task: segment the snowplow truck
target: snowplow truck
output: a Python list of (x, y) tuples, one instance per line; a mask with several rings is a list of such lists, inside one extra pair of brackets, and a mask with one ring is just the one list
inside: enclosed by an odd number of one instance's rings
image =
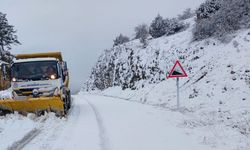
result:
[(0, 114), (12, 113), (15, 111), (25, 114), (30, 113), (40, 114), (46, 112), (55, 112), (58, 116), (62, 116), (66, 115), (71, 106), (71, 96), (69, 86), (69, 76), (67, 67), (67, 63), (63, 61), (62, 56), (60, 52), (50, 52), (46, 53), (22, 54), (15, 55), (14, 63), (9, 64), (10, 69), (5, 65), (2, 66), (2, 74), (5, 75), (9, 72), (5, 70), (10, 70), (12, 97), (6, 98), (0, 100)]

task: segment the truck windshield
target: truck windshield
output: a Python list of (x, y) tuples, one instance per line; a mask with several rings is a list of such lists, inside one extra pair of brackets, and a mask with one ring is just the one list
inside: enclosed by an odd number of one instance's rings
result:
[(56, 61), (36, 61), (32, 62), (22, 62), (13, 64), (11, 68), (11, 75), (13, 79), (14, 77), (16, 81), (25, 80), (43, 80), (56, 79), (58, 78), (57, 63)]

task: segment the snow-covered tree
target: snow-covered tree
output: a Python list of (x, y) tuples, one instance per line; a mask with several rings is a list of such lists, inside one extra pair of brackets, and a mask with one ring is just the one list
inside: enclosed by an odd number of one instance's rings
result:
[(177, 19), (175, 18), (171, 18), (173, 19), (165, 19), (165, 24), (166, 28), (165, 26), (166, 33), (164, 34), (169, 35), (174, 34), (178, 32), (184, 28), (185, 28), (185, 24), (181, 22)]
[(152, 22), (150, 26), (149, 31), (150, 35), (154, 38), (157, 38), (162, 36), (166, 34), (166, 29), (165, 20), (158, 14), (157, 16)]
[(129, 41), (129, 38), (128, 37), (121, 34), (115, 38), (113, 46), (117, 46), (121, 44), (123, 44)]
[(147, 25), (145, 24), (140, 24), (142, 25), (137, 25), (139, 26), (135, 27), (135, 39), (140, 39), (140, 41), (143, 45), (143, 47), (146, 47), (148, 43), (147, 39), (149, 35), (149, 29)]
[(11, 46), (15, 44), (20, 44), (20, 43), (17, 38), (16, 31), (15, 29), (14, 31), (14, 27), (13, 25), (9, 25), (8, 21), (6, 17), (6, 14), (4, 14), (0, 12), (0, 50), (7, 50), (11, 49)]
[(243, 28), (250, 28), (250, 0), (238, 0), (234, 6), (235, 6), (237, 7), (233, 9), (238, 12), (236, 13), (239, 14), (240, 19), (241, 18), (239, 22), (240, 26)]
[(187, 26), (176, 18), (168, 19), (169, 18), (163, 19), (159, 14), (153, 21), (150, 26), (149, 31), (150, 35), (155, 38), (160, 37), (164, 35), (170, 35), (180, 31), (182, 29), (186, 27)]
[(160, 63), (159, 65), (160, 61), (159, 63), (160, 55), (159, 50), (153, 50), (154, 52), (152, 57), (153, 57), (147, 67), (147, 71), (146, 69), (148, 78), (149, 80), (150, 78), (149, 83), (156, 83), (162, 80), (163, 80), (164, 74), (163, 76), (164, 72), (160, 69)]
[(141, 24), (135, 27), (135, 39), (138, 39), (145, 36), (148, 36), (149, 32), (148, 26), (145, 24)]
[(196, 11), (197, 20), (205, 19), (210, 17), (213, 14), (220, 9), (221, 5), (221, 1), (223, 0), (207, 0), (203, 3), (202, 3)]
[(182, 14), (178, 15), (178, 19), (181, 20), (189, 19), (190, 18), (194, 16), (194, 12), (190, 9), (192, 8), (188, 8), (184, 10)]
[(242, 28), (249, 28), (250, 26), (250, 0), (224, 0), (220, 2), (220, 9), (219, 9), (207, 18), (205, 18), (198, 20), (197, 18), (195, 27), (193, 33), (194, 40), (198, 40), (207, 38), (212, 36), (221, 39), (226, 35)]
[[(102, 90), (112, 86), (112, 70), (111, 70), (113, 66), (112, 62), (110, 62), (110, 54), (111, 54), (109, 50), (105, 50), (103, 55), (100, 56), (96, 65), (91, 72), (91, 77), (90, 75), (91, 82), (86, 85), (88, 85), (88, 89), (90, 90), (94, 89), (98, 89)], [(106, 63), (103, 63), (104, 62)]]

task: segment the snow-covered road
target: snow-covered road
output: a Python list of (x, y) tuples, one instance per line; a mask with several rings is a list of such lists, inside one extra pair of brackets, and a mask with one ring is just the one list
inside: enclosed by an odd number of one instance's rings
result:
[[(39, 127), (35, 127), (42, 131), (36, 137), (23, 147), (23, 149), (31, 150), (36, 149), (69, 149), (80, 150), (84, 149), (89, 150), (164, 150), (168, 149), (173, 150), (181, 150), (208, 149), (210, 148), (198, 142), (198, 140), (187, 134), (185, 132), (182, 128), (178, 127), (178, 124), (181, 119), (181, 113), (168, 111), (151, 106), (104, 96), (92, 95), (80, 93), (74, 97), (74, 103), (71, 111), (66, 119), (59, 119), (57, 118), (44, 120), (44, 123), (39, 123)], [(179, 120), (175, 118), (180, 118)]]

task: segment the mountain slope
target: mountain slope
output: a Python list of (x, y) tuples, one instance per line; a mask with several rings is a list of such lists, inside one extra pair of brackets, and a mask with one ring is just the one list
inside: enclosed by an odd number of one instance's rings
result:
[[(250, 29), (241, 30), (229, 36), (231, 40), (227, 43), (223, 43), (217, 40), (211, 38), (206, 40), (196, 42), (192, 42), (192, 31), (194, 24), (193, 18), (185, 21), (190, 24), (188, 29), (184, 31), (170, 36), (166, 36), (150, 40), (147, 48), (142, 48), (142, 44), (137, 40), (118, 46), (106, 51), (99, 59), (97, 64), (94, 68), (91, 77), (87, 82), (84, 90), (97, 90), (94, 92), (107, 96), (118, 97), (122, 99), (141, 102), (166, 108), (172, 110), (176, 110), (176, 83), (175, 79), (166, 79), (166, 76), (176, 60), (180, 60), (189, 77), (180, 79), (180, 91), (181, 107), (180, 112), (186, 114), (186, 118), (183, 119), (182, 127), (195, 129), (192, 134), (198, 134), (200, 140), (211, 146), (218, 146), (229, 145), (234, 149), (246, 149), (250, 145), (249, 141), (250, 131), (250, 67), (249, 63), (250, 59)], [(196, 132), (196, 130), (202, 130), (203, 134)], [(100, 89), (105, 91), (98, 91)]]

